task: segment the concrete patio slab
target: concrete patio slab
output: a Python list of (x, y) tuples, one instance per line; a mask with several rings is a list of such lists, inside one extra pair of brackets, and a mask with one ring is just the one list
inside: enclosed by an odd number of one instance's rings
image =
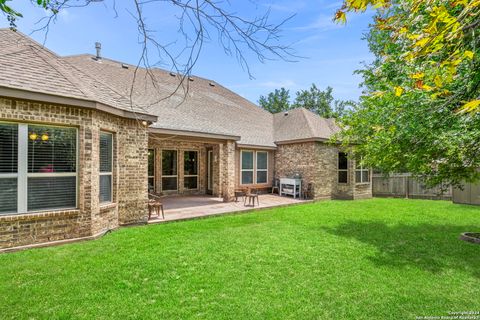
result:
[(223, 202), (222, 198), (206, 196), (169, 196), (161, 198), (164, 206), (165, 220), (154, 215), (149, 221), (149, 223), (160, 223), (172, 221), (183, 220), (235, 212), (239, 212), (257, 209), (291, 205), (296, 204), (311, 202), (311, 200), (306, 200), (294, 199), (290, 197), (281, 197), (277, 195), (269, 194), (259, 195), (259, 205), (244, 205), (243, 198), (236, 202)]

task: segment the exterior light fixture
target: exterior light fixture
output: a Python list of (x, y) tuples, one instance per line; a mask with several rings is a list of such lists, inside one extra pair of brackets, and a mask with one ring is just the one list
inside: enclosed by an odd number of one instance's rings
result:
[(148, 122), (146, 121), (142, 121), (142, 125), (146, 127), (148, 124)]
[(38, 135), (34, 132), (30, 133), (29, 136), (30, 140), (31, 140), (35, 141), (38, 137)]

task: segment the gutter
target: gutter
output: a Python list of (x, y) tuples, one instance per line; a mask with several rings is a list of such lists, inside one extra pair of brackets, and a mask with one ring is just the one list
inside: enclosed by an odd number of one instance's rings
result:
[(157, 116), (120, 109), (108, 105), (85, 99), (69, 97), (65, 96), (19, 89), (14, 88), (2, 87), (0, 85), (0, 96), (10, 98), (39, 102), (43, 102), (77, 107), (81, 107), (101, 111), (121, 117), (126, 118), (150, 122), (155, 122), (158, 118)]
[(329, 139), (325, 138), (315, 137), (310, 138), (297, 139), (289, 140), (285, 140), (275, 141), (275, 144), (279, 145), (286, 144), (298, 143), (309, 142), (329, 142)]

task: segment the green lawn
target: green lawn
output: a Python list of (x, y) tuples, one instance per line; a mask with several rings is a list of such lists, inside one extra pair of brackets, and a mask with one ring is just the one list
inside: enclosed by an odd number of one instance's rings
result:
[(107, 235), (99, 240), (0, 255), (0, 319), (183, 319), (187, 318), (210, 319), (413, 319), (417, 316), (446, 316), (449, 312), (480, 311), (480, 246), (458, 240), (461, 231), (480, 231), (480, 208), (453, 204), (448, 202), (394, 199), (375, 199), (360, 201), (331, 201), (161, 225), (124, 228)]

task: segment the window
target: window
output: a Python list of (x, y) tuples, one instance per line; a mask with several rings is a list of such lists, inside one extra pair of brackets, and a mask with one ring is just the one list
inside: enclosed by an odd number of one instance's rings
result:
[(162, 153), (162, 191), (170, 191), (177, 190), (177, 150), (163, 150)]
[(44, 126), (38, 126), (28, 125), (28, 132), (28, 211), (62, 208), (71, 208), (76, 206), (76, 194), (77, 182), (76, 167), (77, 163), (76, 148), (77, 137), (76, 129)]
[(0, 214), (17, 213), (25, 213), (30, 211), (75, 208), (77, 204), (77, 130), (72, 128), (37, 125), (0, 123)]
[(100, 203), (111, 202), (113, 201), (112, 193), (113, 181), (112, 177), (113, 167), (113, 136), (111, 133), (101, 132), (100, 135), (100, 191), (99, 195), (100, 199)]
[(268, 179), (268, 151), (255, 151), (241, 150), (241, 185), (252, 184), (262, 184), (267, 183)]
[(198, 151), (184, 151), (184, 189), (197, 189), (198, 185)]
[(17, 192), (18, 170), (18, 126), (15, 124), (0, 123), (0, 214), (17, 212)]
[(150, 192), (155, 191), (155, 150), (153, 149), (149, 149), (148, 152), (148, 191)]
[(256, 183), (259, 184), (263, 183), (267, 183), (268, 175), (268, 152), (261, 151), (257, 151), (256, 154)]
[(254, 152), (252, 151), (246, 151), (242, 150), (241, 153), (241, 184), (253, 184), (254, 166)]
[(362, 161), (364, 160), (361, 158), (357, 158), (356, 161), (355, 179), (356, 183), (369, 183), (370, 181), (370, 173), (369, 169), (364, 167)]
[(347, 154), (343, 152), (339, 152), (338, 155), (338, 183), (348, 183), (348, 161)]

